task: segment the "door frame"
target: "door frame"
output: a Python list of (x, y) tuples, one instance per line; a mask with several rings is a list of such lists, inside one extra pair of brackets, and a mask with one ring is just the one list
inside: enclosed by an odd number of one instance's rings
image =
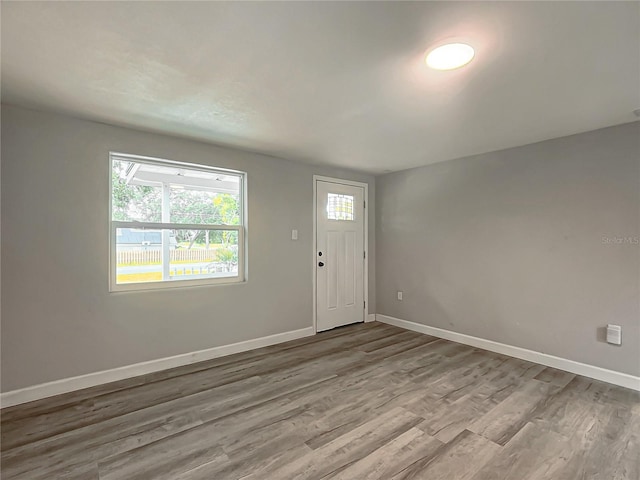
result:
[(336, 178), (317, 175), (313, 175), (313, 239), (312, 244), (313, 248), (312, 255), (313, 267), (312, 271), (313, 277), (312, 281), (313, 291), (313, 311), (312, 313), (314, 334), (317, 334), (317, 263), (317, 182), (320, 181), (364, 188), (364, 209), (365, 213), (364, 218), (364, 249), (365, 255), (363, 267), (363, 290), (365, 306), (363, 310), (363, 322), (367, 322), (369, 309), (368, 288), (368, 265), (369, 261), (368, 240), (368, 220), (369, 212), (368, 183), (359, 182)]

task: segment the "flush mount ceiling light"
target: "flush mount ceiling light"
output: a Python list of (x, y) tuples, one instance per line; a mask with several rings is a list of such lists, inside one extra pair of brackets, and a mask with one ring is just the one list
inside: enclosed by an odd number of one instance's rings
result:
[(429, 52), (426, 57), (426, 64), (431, 68), (438, 70), (452, 70), (463, 66), (467, 64), (473, 59), (475, 54), (474, 50), (470, 45), (462, 43), (451, 43), (436, 47)]

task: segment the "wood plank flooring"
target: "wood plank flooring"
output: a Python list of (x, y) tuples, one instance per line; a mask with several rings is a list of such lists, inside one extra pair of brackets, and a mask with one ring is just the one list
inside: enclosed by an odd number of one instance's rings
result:
[(377, 323), (348, 326), (307, 338), (4, 409), (1, 413), (1, 479), (148, 480), (291, 480), (295, 479), (474, 480), (640, 480), (640, 393), (505, 356)]

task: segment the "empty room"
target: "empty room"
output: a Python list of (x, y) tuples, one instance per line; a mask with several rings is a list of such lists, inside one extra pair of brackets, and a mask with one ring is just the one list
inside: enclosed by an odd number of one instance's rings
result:
[(640, 1), (567, 2), (237, 1), (5, 1), (0, 1), (1, 33), (0, 478), (12, 480), (640, 480)]

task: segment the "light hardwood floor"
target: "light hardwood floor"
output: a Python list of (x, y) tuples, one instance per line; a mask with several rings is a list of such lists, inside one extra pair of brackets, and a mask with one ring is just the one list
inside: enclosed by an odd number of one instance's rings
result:
[(349, 326), (312, 337), (5, 409), (2, 413), (2, 479), (203, 480), (377, 479), (480, 480), (638, 480), (640, 476), (640, 393), (524, 361), (377, 323)]

